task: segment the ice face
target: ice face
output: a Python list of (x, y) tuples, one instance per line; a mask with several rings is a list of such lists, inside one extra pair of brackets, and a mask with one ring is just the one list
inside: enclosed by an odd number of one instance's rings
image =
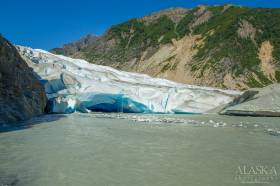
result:
[(47, 110), (52, 113), (71, 113), (76, 111), (85, 112), (91, 111), (141, 113), (204, 113), (217, 107), (231, 102), (235, 96), (242, 94), (238, 91), (222, 90), (206, 87), (201, 87), (177, 83), (163, 79), (153, 78), (147, 75), (120, 71), (109, 67), (92, 64), (80, 59), (73, 59), (68, 57), (52, 54), (43, 50), (27, 48), (28, 47), (17, 46), (20, 53), (27, 62), (30, 67), (37, 73), (38, 77), (44, 85), (47, 96), (49, 100)]
[(94, 111), (113, 112), (137, 113), (148, 113), (152, 111), (145, 105), (141, 103), (137, 102), (122, 94), (108, 94), (104, 93), (106, 94), (94, 94), (88, 97), (88, 99), (82, 101), (84, 106), (90, 110)]

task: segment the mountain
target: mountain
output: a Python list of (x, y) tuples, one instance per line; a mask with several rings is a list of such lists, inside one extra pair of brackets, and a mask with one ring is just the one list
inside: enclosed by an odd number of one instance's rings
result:
[(31, 68), (29, 68), (25, 61), (22, 59), (17, 50), (11, 43), (1, 36), (0, 37), (0, 124), (5, 123), (22, 121), (43, 113), (46, 103), (46, 98), (45, 94), (44, 89)]
[(195, 86), (177, 83), (163, 79), (150, 77), (150, 76), (141, 74), (126, 72), (114, 69), (110, 67), (92, 64), (80, 59), (74, 59), (60, 55), (55, 55), (39, 49), (33, 49), (21, 46), (17, 46), (19, 52), (26, 61), (29, 66), (34, 69), (38, 76), (44, 83), (45, 90), (48, 98), (47, 111), (50, 113), (71, 113), (76, 111), (85, 112), (93, 111), (112, 112), (145, 113), (204, 113), (226, 104), (230, 103), (233, 99), (241, 94), (239, 91), (222, 90), (206, 87)]
[(140, 18), (132, 19), (126, 22), (113, 26), (100, 37), (92, 36), (88, 36), (77, 42), (65, 45), (64, 47), (51, 50), (52, 53), (66, 55), (75, 58), (82, 58), (92, 63), (109, 66), (126, 71), (144, 73), (156, 77), (164, 78), (178, 82), (199, 85), (243, 90), (253, 87), (263, 87), (280, 81), (280, 9), (258, 8), (251, 8), (232, 5), (224, 5), (222, 6), (199, 6), (193, 9), (173, 8), (165, 10)]

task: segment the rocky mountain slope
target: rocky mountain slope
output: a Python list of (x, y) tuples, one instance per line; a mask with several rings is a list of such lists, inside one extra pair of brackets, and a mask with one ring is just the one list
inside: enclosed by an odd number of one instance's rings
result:
[(11, 44), (4, 38), (0, 35), (0, 124), (4, 123), (22, 121), (43, 113), (46, 103), (46, 98), (43, 86), (40, 83), (37, 79), (32, 69), (28, 67), (24, 60), (20, 56), (17, 51), (15, 47)]
[(273, 83), (280, 82), (280, 9), (249, 8), (231, 5), (225, 5), (223, 6), (201, 6), (191, 9), (175, 8), (169, 9), (140, 18), (133, 19), (123, 23), (113, 26), (105, 33), (101, 37), (88, 36), (75, 43), (68, 44), (61, 48), (53, 49), (51, 52), (84, 59), (93, 63), (104, 65), (127, 71), (145, 73), (155, 77), (159, 77), (184, 83), (242, 90), (253, 87), (263, 87)]

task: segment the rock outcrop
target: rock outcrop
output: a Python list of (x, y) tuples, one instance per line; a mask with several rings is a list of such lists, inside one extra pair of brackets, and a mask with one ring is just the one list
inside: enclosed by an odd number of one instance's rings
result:
[(280, 84), (274, 84), (261, 89), (256, 89), (245, 92), (245, 93), (235, 100), (227, 107), (220, 112), (220, 114), (228, 115), (249, 116), (256, 116), (279, 117), (280, 115)]
[(11, 123), (25, 120), (37, 115), (43, 114), (46, 103), (46, 98), (45, 94), (44, 89), (40, 82), (36, 77), (32, 69), (28, 67), (26, 63), (20, 56), (17, 51), (15, 47), (4, 38), (0, 35), (0, 124), (7, 123)]

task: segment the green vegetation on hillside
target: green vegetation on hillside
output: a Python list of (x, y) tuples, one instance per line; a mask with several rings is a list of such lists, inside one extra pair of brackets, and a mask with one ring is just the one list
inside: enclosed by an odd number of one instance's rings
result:
[(251, 10), (245, 15), (249, 18), (251, 18), (250, 21), (255, 27), (259, 29), (259, 33), (256, 36), (256, 40), (259, 46), (263, 41), (267, 40), (271, 42), (274, 47), (273, 54), (274, 58), (278, 61), (280, 61), (280, 9), (253, 9), (255, 10)]
[[(207, 54), (211, 53), (210, 63), (214, 65), (219, 62), (224, 58), (228, 58), (235, 62), (233, 70), (236, 75), (242, 74), (245, 69), (251, 70), (260, 62), (257, 58), (257, 51), (258, 49), (250, 38), (240, 38), (237, 33), (239, 25), (244, 13), (245, 13), (250, 9), (239, 7), (231, 7), (223, 13), (220, 11), (215, 11), (212, 18), (206, 23), (199, 26), (195, 28), (194, 33), (197, 34), (201, 34), (207, 37), (203, 46), (199, 51), (196, 57), (202, 61)], [(208, 34), (210, 31), (214, 31), (212, 35)]]
[[(176, 35), (174, 31), (175, 24), (166, 16), (162, 16), (154, 22), (148, 25), (146, 25), (138, 20), (134, 19), (128, 22), (118, 25), (114, 26), (110, 29), (109, 34), (113, 38), (117, 37), (121, 41), (120, 44), (121, 47), (125, 47), (130, 41), (129, 46), (131, 48), (136, 47), (140, 45), (146, 44), (154, 46), (159, 44), (160, 43), (162, 44), (167, 43), (171, 41), (171, 39), (176, 37)], [(162, 37), (163, 37), (161, 41), (158, 40)], [(129, 41), (129, 37), (131, 37), (131, 40)], [(126, 35), (123, 37), (124, 33)]]
[(107, 40), (115, 40), (117, 43), (117, 45), (110, 48), (105, 54), (103, 53), (99, 54), (99, 51), (86, 50), (84, 51), (87, 58), (94, 60), (98, 58), (104, 58), (109, 60), (113, 58), (111, 57), (118, 56), (114, 59), (118, 62), (123, 62), (135, 57), (139, 57), (142, 51), (143, 51), (149, 47), (157, 48), (160, 44), (164, 44), (172, 41), (170, 39), (176, 38), (175, 27), (175, 23), (170, 19), (166, 16), (162, 16), (154, 22), (148, 25), (146, 25), (142, 22), (136, 19), (133, 19), (127, 22), (117, 25), (111, 27), (106, 36)]
[(199, 9), (197, 8), (194, 9), (188, 12), (187, 13), (183, 19), (179, 22), (176, 28), (177, 33), (178, 33), (180, 38), (185, 37), (183, 36), (187, 35), (191, 33), (191, 30), (189, 26), (194, 20), (196, 16), (193, 14)]
[[(209, 7), (208, 10), (212, 12), (212, 18), (208, 21), (192, 29), (193, 34), (200, 34), (205, 38), (204, 43), (199, 49), (198, 53), (195, 57), (198, 62), (193, 65), (192, 70), (195, 71), (200, 68), (202, 77), (204, 70), (210, 67), (217, 72), (221, 70), (229, 70), (237, 77), (247, 72), (254, 72), (262, 83), (257, 82), (253, 77), (249, 79), (248, 84), (253, 87), (265, 86), (272, 83), (259, 69), (260, 60), (258, 58), (258, 51), (262, 42), (266, 40), (271, 41), (274, 47), (273, 54), (274, 58), (278, 61), (280, 60), (280, 9), (254, 9), (243, 7), (233, 6), (224, 11), (222, 6), (218, 6), (214, 7)], [(246, 38), (242, 38), (238, 35), (237, 31), (242, 20), (245, 20), (252, 24), (256, 30), (256, 36), (253, 41), (251, 37)], [(181, 36), (188, 34), (191, 32), (188, 25), (196, 18), (191, 11), (180, 23), (177, 27)], [(223, 62), (223, 59), (229, 59), (233, 64), (218, 64)], [(199, 61), (204, 61), (207, 57), (208, 63), (203, 66), (199, 65)]]

